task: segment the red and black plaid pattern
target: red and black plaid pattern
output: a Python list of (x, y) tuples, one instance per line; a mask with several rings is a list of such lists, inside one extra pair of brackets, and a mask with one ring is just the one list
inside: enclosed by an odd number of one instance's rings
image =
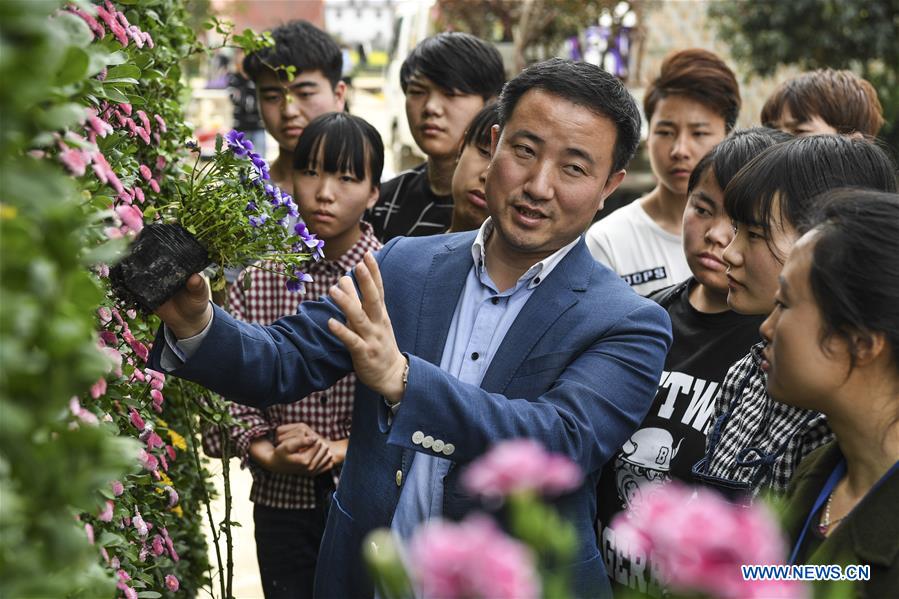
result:
[[(230, 434), (233, 454), (240, 457), (243, 466), (250, 465), (254, 480), (250, 496), (251, 501), (273, 508), (292, 509), (311, 509), (315, 507), (313, 478), (273, 473), (258, 466), (248, 459), (249, 446), (253, 440), (267, 435), (274, 442), (274, 431), (279, 425), (303, 422), (331, 441), (349, 437), (356, 375), (350, 374), (325, 391), (313, 393), (297, 402), (275, 405), (263, 410), (232, 403), (229, 409), (235, 420), (245, 423), (246, 427), (232, 427)], [(370, 225), (362, 222), (362, 238), (348, 251), (336, 261), (323, 260), (310, 264), (307, 271), (314, 280), (306, 286), (305, 295), (287, 292), (284, 278), (272, 272), (255, 268), (245, 269), (229, 291), (229, 310), (236, 319), (259, 324), (269, 324), (282, 317), (296, 313), (300, 301), (318, 299), (348, 271), (361, 261), (366, 251), (376, 252), (382, 246), (374, 236)], [(203, 434), (204, 449), (209, 456), (221, 456), (221, 438), (214, 430)], [(250, 277), (253, 283), (245, 291), (240, 283), (246, 277)], [(267, 269), (275, 265), (263, 263)]]

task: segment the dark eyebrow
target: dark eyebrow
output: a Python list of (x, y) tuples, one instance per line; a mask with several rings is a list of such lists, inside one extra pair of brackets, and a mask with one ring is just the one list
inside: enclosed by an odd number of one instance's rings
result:
[[(301, 81), (287, 86), (291, 90), (296, 90), (306, 88), (318, 88), (318, 83), (314, 81)], [(284, 92), (285, 86), (263, 86), (259, 88), (260, 93), (275, 92)]]
[[(687, 123), (687, 127), (709, 127), (711, 123), (703, 121), (698, 121), (696, 122), (691, 122)], [(675, 122), (668, 120), (661, 120), (656, 123), (656, 126), (662, 126), (677, 127), (677, 124)]]
[[(572, 155), (580, 158), (592, 166), (596, 164), (595, 159), (586, 151), (576, 147), (568, 147), (563, 151), (567, 155)], [(546, 141), (536, 134), (528, 130), (521, 129), (512, 133), (511, 138), (522, 137), (538, 145), (543, 145)]]
[(781, 275), (778, 277), (779, 281), (781, 295), (785, 297), (789, 297), (790, 295), (789, 291), (790, 287), (788, 283), (784, 277)]
[(691, 196), (704, 201), (709, 204), (714, 205), (714, 200), (707, 194), (700, 190), (698, 190), (691, 193)]

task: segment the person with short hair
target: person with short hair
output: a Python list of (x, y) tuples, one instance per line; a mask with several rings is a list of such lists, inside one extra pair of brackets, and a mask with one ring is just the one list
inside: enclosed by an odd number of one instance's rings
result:
[(368, 216), (378, 238), (385, 242), (397, 236), (421, 236), (445, 233), (451, 224), (453, 207), (452, 178), (464, 133), (474, 116), (500, 93), (505, 77), (502, 59), (497, 49), (491, 44), (467, 33), (445, 32), (425, 39), (414, 48), (401, 67), (400, 76), (409, 127), (416, 144), (427, 157), (426, 162), (400, 174), (383, 185), (380, 199)]
[[(775, 307), (775, 293), (783, 265), (798, 237), (798, 230), (820, 204), (820, 194), (839, 187), (849, 186), (893, 192), (896, 188), (895, 168), (889, 156), (877, 145), (863, 139), (836, 135), (816, 135), (794, 139), (767, 149), (737, 173), (725, 190), (725, 208), (735, 227), (735, 237), (722, 255), (728, 266), (728, 304), (736, 312), (749, 315), (768, 315)], [(820, 413), (774, 402), (766, 390), (767, 375), (762, 366), (764, 341), (750, 348), (750, 352), (730, 368), (715, 402), (715, 422), (708, 436), (706, 454), (694, 467), (694, 475), (701, 481), (736, 495), (752, 497), (763, 491), (780, 495), (786, 490), (796, 468), (805, 455), (833, 439), (826, 418)]]
[(640, 554), (628, 544), (620, 542), (611, 522), (620, 511), (633, 507), (661, 485), (674, 480), (692, 482), (692, 465), (704, 455), (706, 435), (713, 421), (714, 399), (729, 367), (759, 340), (758, 328), (764, 318), (759, 315), (743, 315), (730, 310), (727, 304), (728, 291), (723, 252), (734, 236), (732, 224), (724, 209), (723, 189), (743, 166), (764, 149), (790, 139), (789, 135), (773, 129), (755, 128), (734, 132), (700, 160), (690, 177), (684, 223), (683, 247), (693, 276), (681, 283), (658, 290), (648, 296), (667, 310), (672, 323), (673, 340), (654, 401), (646, 418), (605, 468), (598, 484), (597, 530), (608, 573), (615, 588), (644, 592), (650, 589), (661, 590), (658, 568), (651, 555)]
[(804, 458), (788, 491), (785, 527), (792, 544), (790, 564), (859, 565), (870, 567), (870, 578), (856, 581), (850, 595), (874, 599), (899, 596), (899, 448), (899, 271), (895, 266), (899, 248), (899, 194), (857, 190), (840, 190), (823, 199), (824, 209), (814, 218), (814, 227), (798, 240), (784, 265), (773, 311), (760, 330), (767, 343), (761, 367), (768, 373), (768, 389), (773, 399), (801, 409), (824, 413), (836, 439)]
[(682, 221), (687, 199), (687, 188), (690, 175), (698, 161), (735, 127), (741, 103), (738, 83), (732, 71), (717, 55), (703, 49), (689, 49), (673, 53), (664, 60), (659, 76), (648, 86), (644, 100), (644, 112), (649, 121), (648, 148), (651, 166), (658, 183), (648, 194), (615, 211), (589, 228), (587, 241), (594, 258), (607, 265), (620, 275), (640, 294), (647, 295), (657, 289), (678, 283), (691, 276), (682, 247)]
[(883, 125), (882, 107), (874, 87), (867, 81), (848, 70), (837, 70), (826, 68), (803, 73), (782, 83), (766, 101), (761, 112), (761, 122), (766, 126), (779, 129), (797, 136), (819, 134), (848, 134), (857, 133), (872, 137), (876, 136)]
[(474, 118), (465, 133), (452, 179), (453, 207), (451, 225), (448, 232), (458, 232), (478, 229), (487, 217), (487, 211), (485, 191), (486, 170), (490, 162), (490, 155), (492, 128), (499, 125), (499, 107), (493, 102), (481, 110)]
[[(254, 83), (257, 91), (259, 109), (266, 131), (278, 142), (279, 150), (277, 158), (270, 165), (271, 180), (282, 189), (292, 189), (292, 165), (295, 146), (304, 128), (316, 117), (328, 112), (343, 111), (347, 85), (340, 80), (343, 60), (339, 46), (324, 32), (305, 20), (294, 20), (270, 30), (275, 46), (263, 48), (247, 55), (243, 62), (243, 71)], [(293, 77), (287, 81), (287, 67), (295, 69)]]
[(485, 186), (489, 217), (477, 231), (391, 240), (376, 257), (369, 255), (320, 302), (302, 302), (299, 313), (265, 328), (236, 321), (206, 300), (207, 288), (199, 274), (157, 311), (165, 323), (153, 347), (149, 366), (195, 381), (258, 408), (325, 388), (352, 371), (358, 376), (353, 412), (353, 428), (339, 487), (333, 499), (319, 557), (315, 592), (318, 597), (371, 597), (374, 591), (359, 550), (368, 532), (390, 526), (395, 536), (406, 541), (418, 526), (434, 518), (460, 519), (476, 508), (476, 500), (461, 486), (460, 475), (470, 462), (501, 440), (525, 436), (574, 461), (585, 474), (582, 484), (554, 502), (562, 517), (573, 523), (579, 542), (569, 563), (555, 565), (571, 580), (573, 596), (609, 597), (610, 589), (593, 531), (598, 472), (647, 413), (671, 339), (668, 316), (658, 305), (633, 293), (615, 273), (592, 259), (581, 236), (604, 200), (620, 183), (639, 140), (640, 117), (634, 100), (616, 77), (593, 65), (554, 59), (529, 67), (507, 84), (499, 101), (501, 129), (492, 129), (492, 159)]
[[(351, 373), (324, 390), (310, 393), (303, 399), (262, 409), (231, 402), (228, 408), (236, 424), (226, 432), (231, 452), (251, 471), (254, 481), (251, 489), (257, 556), (265, 599), (311, 597), (319, 547), (336, 478), (345, 457), (351, 426), (356, 377)], [(287, 290), (277, 264), (270, 262), (244, 270), (229, 291), (228, 311), (238, 321), (267, 325), (296, 312), (300, 302), (317, 300), (348, 271), (361, 261), (364, 254), (381, 248), (368, 223), (361, 222), (362, 214), (376, 202), (384, 158), (383, 144), (377, 130), (361, 118), (334, 111), (315, 118), (303, 129), (294, 154), (294, 191), (303, 225), (324, 242), (324, 259), (311, 263), (306, 273), (313, 278), (299, 294)], [(211, 456), (222, 456), (222, 440), (218, 431), (205, 431), (203, 437), (205, 452)]]

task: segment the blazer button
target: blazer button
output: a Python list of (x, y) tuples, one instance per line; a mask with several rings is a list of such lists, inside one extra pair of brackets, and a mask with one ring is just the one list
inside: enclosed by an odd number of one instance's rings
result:
[(401, 486), (402, 485), (403, 475), (402, 470), (397, 470), (395, 477), (396, 484), (397, 486)]
[(421, 443), (422, 447), (427, 448), (425, 449), (431, 448), (434, 442), (434, 438), (432, 436), (428, 435), (429, 436), (425, 436)]
[(417, 445), (421, 444), (424, 438), (424, 433), (421, 431), (417, 431), (413, 433), (412, 438), (412, 442)]
[(453, 454), (455, 450), (455, 448), (453, 444), (452, 443), (448, 443), (443, 446), (442, 452), (444, 455), (449, 456)]
[(445, 446), (444, 442), (442, 440), (436, 439), (438, 440), (435, 440), (432, 446), (433, 451), (437, 453), (441, 453), (443, 450)]

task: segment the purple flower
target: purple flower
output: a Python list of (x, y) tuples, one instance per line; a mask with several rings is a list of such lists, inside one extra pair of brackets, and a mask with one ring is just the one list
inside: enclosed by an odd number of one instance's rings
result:
[(267, 221), (268, 217), (266, 214), (261, 214), (258, 216), (250, 216), (249, 219), (251, 226), (255, 227), (259, 227)]
[(236, 130), (231, 130), (225, 135), (225, 139), (228, 146), (236, 157), (244, 157), (253, 151), (254, 147), (252, 142), (246, 138), (244, 133)]
[(286, 283), (286, 287), (290, 293), (301, 293), (305, 294), (305, 283), (312, 282), (312, 278), (309, 274), (305, 273), (300, 270), (296, 270), (294, 274), (295, 278), (289, 279)]
[(305, 239), (312, 234), (308, 232), (308, 229), (303, 221), (299, 221), (294, 225), (294, 230), (297, 235), (304, 239)]
[(263, 158), (257, 154), (251, 153), (250, 158), (260, 178), (264, 180), (269, 180), (270, 178), (269, 172), (267, 164)]
[(258, 211), (258, 208), (255, 202), (251, 200), (247, 203), (246, 207), (246, 211), (249, 212), (254, 212)]

